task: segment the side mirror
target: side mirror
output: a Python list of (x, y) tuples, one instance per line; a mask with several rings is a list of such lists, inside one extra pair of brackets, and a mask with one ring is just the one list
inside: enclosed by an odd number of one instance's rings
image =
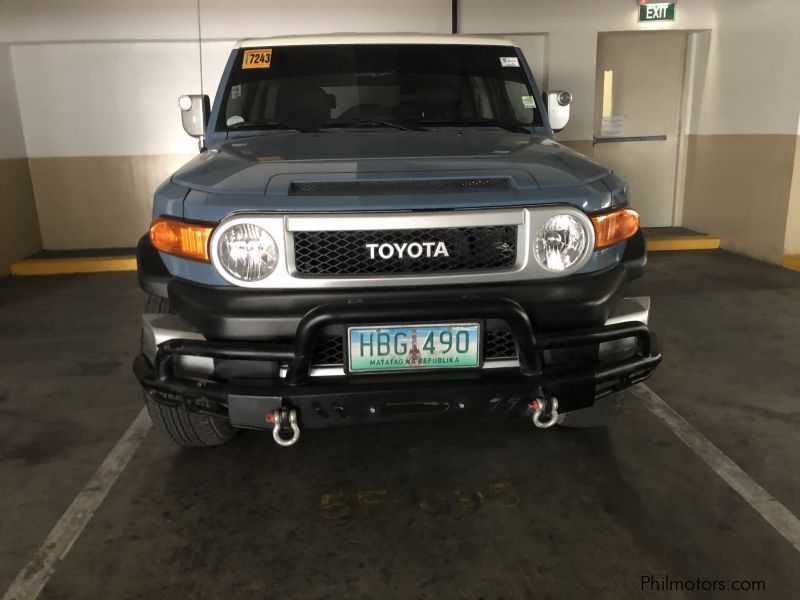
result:
[(181, 111), (182, 125), (187, 134), (196, 138), (201, 139), (201, 148), (203, 145), (202, 137), (203, 138), (210, 114), (210, 101), (208, 95), (181, 95), (178, 101)]
[(571, 93), (566, 91), (547, 91), (545, 94), (545, 100), (550, 123), (551, 127), (554, 132), (559, 132), (565, 128), (570, 118), (570, 107), (572, 99)]

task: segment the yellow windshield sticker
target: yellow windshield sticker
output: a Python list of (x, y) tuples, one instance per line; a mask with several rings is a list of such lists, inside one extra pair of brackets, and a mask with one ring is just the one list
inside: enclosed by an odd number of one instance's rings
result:
[(269, 68), (271, 65), (271, 61), (272, 49), (253, 49), (251, 50), (245, 50), (243, 56), (242, 69), (265, 68)]

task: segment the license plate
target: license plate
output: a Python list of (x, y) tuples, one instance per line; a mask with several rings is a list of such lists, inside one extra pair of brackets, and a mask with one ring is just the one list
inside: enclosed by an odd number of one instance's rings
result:
[(475, 368), (480, 366), (480, 342), (481, 332), (479, 323), (455, 323), (451, 324), (437, 324), (348, 327), (348, 364), (350, 372), (393, 371), (462, 368)]

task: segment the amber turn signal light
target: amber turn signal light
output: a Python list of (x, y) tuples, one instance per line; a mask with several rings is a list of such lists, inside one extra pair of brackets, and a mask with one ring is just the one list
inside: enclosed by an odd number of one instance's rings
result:
[(154, 247), (159, 251), (186, 258), (202, 261), (209, 262), (208, 241), (213, 230), (213, 226), (196, 223), (192, 223), (170, 218), (158, 218), (153, 221), (150, 230), (150, 238)]
[(623, 209), (605, 214), (591, 217), (595, 232), (595, 248), (599, 249), (607, 247), (630, 238), (639, 230), (639, 214), (635, 211), (631, 209)]

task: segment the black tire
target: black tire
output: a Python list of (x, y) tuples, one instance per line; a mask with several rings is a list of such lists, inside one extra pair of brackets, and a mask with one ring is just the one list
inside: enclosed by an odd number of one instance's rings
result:
[[(178, 445), (186, 447), (204, 447), (221, 445), (231, 440), (238, 433), (237, 429), (231, 426), (225, 421), (189, 412), (181, 407), (172, 407), (163, 405), (153, 401), (145, 392), (144, 397), (147, 408), (155, 428)], [(145, 314), (166, 314), (170, 312), (169, 300), (148, 294), (144, 310)]]
[(578, 410), (562, 413), (558, 425), (570, 428), (597, 428), (609, 426), (615, 419), (622, 409), (624, 402), (626, 392), (622, 391), (605, 397), (595, 402), (592, 406)]

